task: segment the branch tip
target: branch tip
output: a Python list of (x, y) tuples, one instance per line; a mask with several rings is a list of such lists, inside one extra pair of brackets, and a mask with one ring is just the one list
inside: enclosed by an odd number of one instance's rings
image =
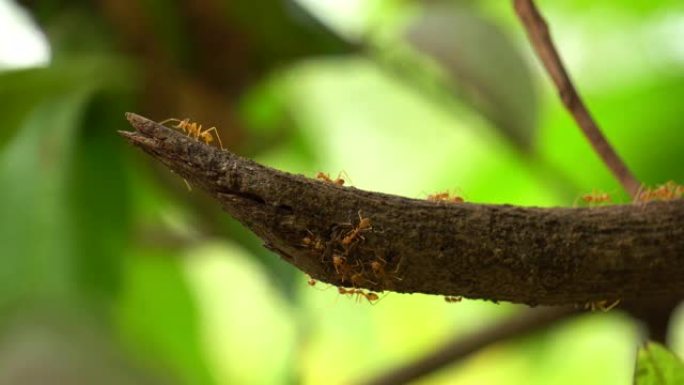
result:
[(191, 184), (208, 192), (230, 214), (259, 236), (267, 247), (314, 279), (340, 286), (379, 291), (422, 293), (540, 305), (563, 305), (684, 295), (684, 200), (587, 208), (538, 208), (441, 202), (407, 198), (346, 187), (279, 171), (209, 145), (138, 115), (130, 114), (128, 118), (138, 131), (119, 134), (160, 161)]

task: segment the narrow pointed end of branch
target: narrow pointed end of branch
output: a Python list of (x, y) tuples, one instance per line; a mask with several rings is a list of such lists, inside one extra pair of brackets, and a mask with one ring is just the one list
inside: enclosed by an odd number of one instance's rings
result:
[(130, 112), (126, 112), (125, 115), (126, 119), (129, 121), (132, 126), (139, 130), (148, 122), (152, 121), (135, 113)]
[(144, 135), (149, 137), (153, 137), (158, 136), (164, 126), (162, 126), (158, 123), (154, 121), (134, 113), (130, 112), (126, 112), (125, 115), (126, 118), (133, 127), (140, 133)]
[[(125, 115), (126, 118), (136, 131), (118, 131), (118, 134), (125, 138), (130, 143), (146, 151), (159, 150), (160, 143), (171, 135), (172, 130), (169, 129), (152, 120), (131, 112), (126, 112)], [(159, 158), (161, 154), (154, 155)]]
[(155, 140), (142, 135), (138, 132), (118, 130), (117, 133), (133, 145), (140, 148), (144, 150), (150, 150), (155, 147)]

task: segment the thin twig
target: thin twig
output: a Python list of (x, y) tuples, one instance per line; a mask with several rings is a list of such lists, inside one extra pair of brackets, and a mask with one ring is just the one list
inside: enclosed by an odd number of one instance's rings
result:
[[(341, 286), (351, 286), (378, 291), (416, 292), (544, 305), (566, 305), (618, 299), (626, 300), (684, 295), (684, 200), (588, 208), (541, 208), (437, 202), (407, 198), (341, 186), (279, 171), (208, 145), (135, 114), (127, 116), (138, 132), (121, 132), (122, 136), (163, 163), (198, 189), (206, 190), (224, 209), (260, 237), (267, 247), (315, 279)], [(362, 217), (366, 226), (361, 228)]]
[(532, 0), (513, 0), (515, 9), (538, 56), (558, 89), (561, 100), (596, 151), (624, 188), (634, 199), (637, 195), (641, 184), (634, 176), (604, 136), (579, 95), (564, 66), (551, 38), (547, 24)]
[(385, 385), (404, 384), (431, 373), (484, 348), (492, 344), (504, 341), (513, 338), (519, 338), (555, 325), (561, 320), (567, 318), (576, 312), (571, 308), (563, 307), (526, 310), (522, 313), (466, 336), (459, 335), (432, 351), (420, 357), (413, 361), (391, 369), (373, 378), (359, 382), (364, 385)]

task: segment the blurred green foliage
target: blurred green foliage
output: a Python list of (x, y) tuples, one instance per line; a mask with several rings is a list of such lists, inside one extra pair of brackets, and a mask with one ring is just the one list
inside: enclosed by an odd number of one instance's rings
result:
[[(185, 116), (218, 127), (228, 148), (283, 170), (308, 174), (345, 170), (357, 187), (417, 197), (448, 189), (474, 202), (570, 206), (579, 194), (598, 189), (620, 195), (619, 188), (562, 107), (545, 74), (541, 71), (507, 2), (457, 0), (438, 2), (387, 0), (359, 2), (202, 1), (109, 1), (23, 0), (50, 44), (51, 62), (43, 67), (0, 71), (0, 186), (0, 312), (0, 382), (24, 383), (28, 372), (37, 383), (67, 381), (82, 372), (80, 384), (105, 379), (117, 384), (344, 383), (372, 375), (426, 352), (454, 334), (468, 334), (518, 308), (470, 300), (454, 306), (426, 296), (389, 295), (374, 307), (348, 302), (332, 289), (309, 289), (302, 274), (262, 247), (258, 239), (225, 214), (199, 191), (187, 191), (182, 180), (125, 144), (115, 131), (128, 128), (122, 114), (130, 110), (158, 119)], [(612, 143), (644, 183), (684, 182), (683, 131), (684, 61), (681, 32), (671, 20), (684, 20), (682, 1), (599, 3), (576, 0), (540, 3), (577, 85)], [(630, 384), (637, 333), (635, 324), (625, 316), (586, 316), (525, 340), (494, 346), (425, 379), (421, 383)], [(660, 347), (639, 353), (661, 356)]]
[(639, 349), (635, 372), (635, 385), (662, 385), (679, 384), (684, 383), (684, 364), (681, 359), (677, 357), (660, 344), (651, 342)]

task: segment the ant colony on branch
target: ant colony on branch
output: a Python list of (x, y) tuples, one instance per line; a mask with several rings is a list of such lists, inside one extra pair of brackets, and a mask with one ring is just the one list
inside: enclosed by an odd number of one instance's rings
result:
[(635, 202), (646, 202), (658, 200), (661, 201), (665, 201), (677, 199), (681, 199), (684, 194), (684, 186), (678, 184), (673, 181), (669, 181), (665, 183), (652, 188), (644, 186), (640, 189), (635, 199)]
[[(373, 279), (384, 279), (394, 276), (394, 272), (390, 273), (385, 272), (386, 261), (382, 258), (373, 258), (369, 255), (365, 256), (361, 254), (370, 250), (362, 248), (366, 239), (364, 234), (374, 231), (370, 218), (364, 216), (358, 211), (358, 223), (349, 222), (337, 225), (330, 235), (317, 235), (309, 229), (299, 245), (309, 250), (320, 262), (334, 273), (338, 278), (340, 286), (351, 286), (351, 288), (339, 287), (338, 294), (356, 298), (357, 302), (363, 297), (372, 305), (381, 298), (377, 293), (361, 289), (361, 287), (379, 284)], [(309, 285), (314, 287), (315, 281), (311, 278)]]

